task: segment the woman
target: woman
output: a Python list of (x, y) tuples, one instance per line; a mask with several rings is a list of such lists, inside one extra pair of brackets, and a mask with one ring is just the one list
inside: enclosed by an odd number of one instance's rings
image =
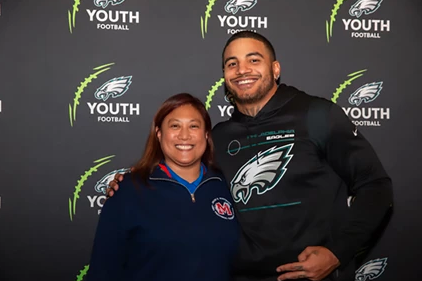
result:
[(178, 94), (166, 100), (155, 115), (143, 155), (130, 174), (126, 174), (119, 185), (123, 188), (111, 198), (107, 200), (102, 210), (97, 228), (87, 281), (108, 281), (144, 280), (153, 281), (166, 280), (203, 281), (230, 280), (230, 267), (237, 248), (239, 231), (234, 215), (233, 203), (223, 175), (214, 167), (213, 156), (214, 148), (211, 136), (211, 120), (204, 106), (200, 100), (188, 94)]

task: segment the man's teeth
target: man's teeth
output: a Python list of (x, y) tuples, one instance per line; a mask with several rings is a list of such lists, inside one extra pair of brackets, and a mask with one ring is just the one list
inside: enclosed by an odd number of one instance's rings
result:
[(242, 80), (237, 83), (240, 85), (245, 84), (252, 83), (255, 81), (253, 80)]
[(193, 148), (193, 145), (176, 145), (176, 148), (184, 150), (187, 150)]

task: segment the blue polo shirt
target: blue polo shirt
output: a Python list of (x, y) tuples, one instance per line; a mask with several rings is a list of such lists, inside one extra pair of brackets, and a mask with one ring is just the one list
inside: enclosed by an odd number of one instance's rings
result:
[(194, 182), (190, 183), (179, 176), (166, 164), (165, 165), (167, 168), (172, 178), (174, 179), (183, 185), (188, 188), (188, 189), (191, 194), (194, 193), (197, 187), (201, 181), (203, 177), (204, 171), (205, 166), (201, 163), (199, 176)]

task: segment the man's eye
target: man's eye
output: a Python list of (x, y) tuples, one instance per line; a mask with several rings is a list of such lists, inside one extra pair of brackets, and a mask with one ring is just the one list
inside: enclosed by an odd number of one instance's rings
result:
[(177, 128), (180, 126), (177, 124), (171, 124), (170, 127), (173, 128)]
[(259, 62), (259, 59), (251, 59), (251, 62), (254, 63)]
[(230, 63), (226, 66), (231, 67), (232, 67), (236, 65), (236, 64), (237, 63), (234, 62)]

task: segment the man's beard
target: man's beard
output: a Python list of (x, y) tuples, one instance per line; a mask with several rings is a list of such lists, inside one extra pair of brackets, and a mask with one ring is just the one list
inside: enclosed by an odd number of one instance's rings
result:
[(268, 94), (273, 87), (275, 82), (273, 79), (273, 72), (271, 68), (270, 74), (263, 78), (261, 85), (258, 88), (254, 93), (249, 94), (241, 96), (232, 88), (228, 85), (226, 84), (227, 88), (230, 93), (229, 94), (230, 98), (232, 98), (236, 104), (246, 105), (253, 104), (260, 101), (261, 100)]

